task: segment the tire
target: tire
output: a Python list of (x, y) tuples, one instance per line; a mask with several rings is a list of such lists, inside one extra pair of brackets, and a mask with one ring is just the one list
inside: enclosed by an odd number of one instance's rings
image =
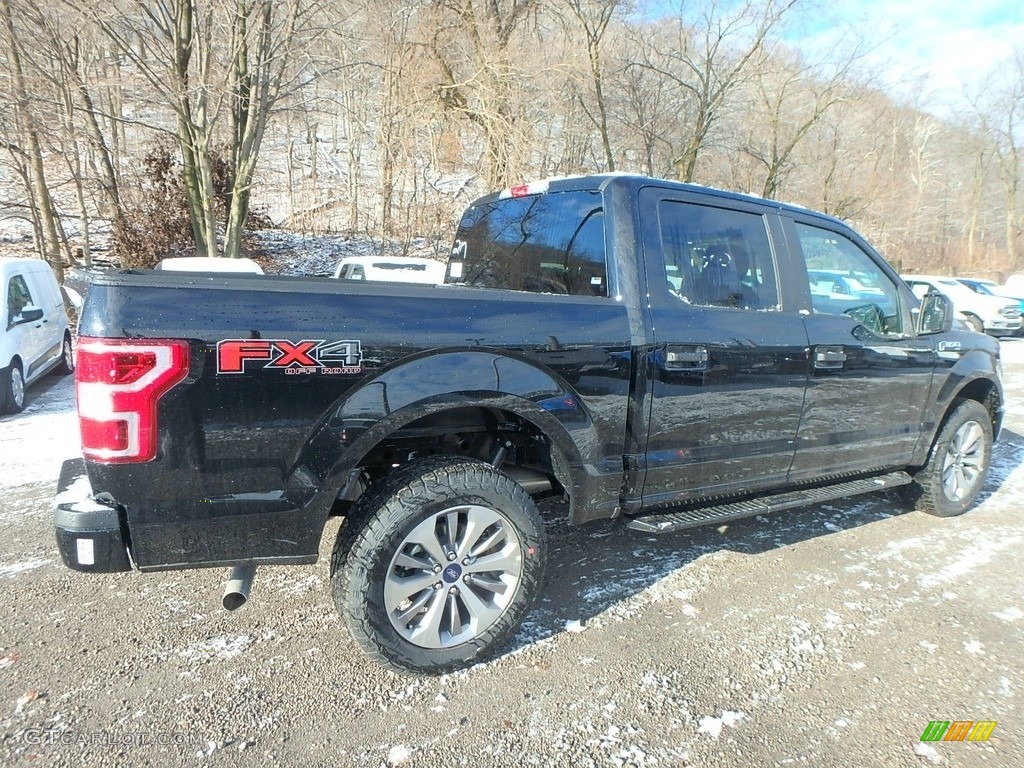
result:
[(532, 499), (519, 485), (490, 465), (451, 455), (414, 461), (382, 479), (358, 500), (340, 530), (332, 555), (331, 578), (334, 601), (356, 642), (373, 660), (401, 672), (443, 674), (480, 661), (509, 641), (542, 586), (547, 553), (543, 525)]
[(13, 360), (8, 368), (3, 370), (3, 376), (0, 382), (0, 401), (1, 405), (0, 412), (7, 414), (13, 414), (20, 413), (25, 407), (25, 383), (19, 360)]
[(55, 375), (66, 376), (72, 374), (75, 370), (71, 336), (69, 332), (65, 332), (64, 338), (62, 344), (61, 360), (54, 370)]
[(976, 315), (968, 313), (964, 313), (965, 322), (972, 331), (979, 333), (984, 333), (985, 331), (983, 321)]
[(973, 400), (959, 400), (941, 428), (932, 447), (927, 463), (915, 474), (913, 484), (907, 489), (917, 509), (939, 517), (953, 517), (964, 513), (973, 503), (984, 484), (991, 461), (993, 433), (990, 415), (981, 404)]

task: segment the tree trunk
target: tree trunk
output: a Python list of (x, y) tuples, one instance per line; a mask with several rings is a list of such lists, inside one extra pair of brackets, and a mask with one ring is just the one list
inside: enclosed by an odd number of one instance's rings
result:
[(45, 172), (39, 135), (30, 112), (30, 98), (25, 79), (18, 42), (14, 29), (9, 0), (0, 0), (0, 13), (7, 38), (9, 53), (9, 62), (13, 77), (14, 94), (17, 105), (17, 116), (25, 141), (28, 158), (30, 186), (29, 192), (39, 217), (41, 241), (37, 245), (40, 254), (55, 270), (59, 282), (63, 282), (64, 262), (60, 252), (60, 239), (58, 235), (54, 204), (46, 183)]

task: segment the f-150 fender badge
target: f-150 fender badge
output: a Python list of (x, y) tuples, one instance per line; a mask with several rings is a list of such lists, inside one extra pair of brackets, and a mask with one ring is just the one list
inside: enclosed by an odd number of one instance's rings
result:
[(362, 354), (360, 340), (350, 340), (329, 342), (321, 340), (304, 340), (297, 342), (280, 339), (228, 339), (217, 342), (217, 375), (239, 375), (255, 368), (282, 372), (287, 375), (328, 375), (357, 374), (362, 372)]

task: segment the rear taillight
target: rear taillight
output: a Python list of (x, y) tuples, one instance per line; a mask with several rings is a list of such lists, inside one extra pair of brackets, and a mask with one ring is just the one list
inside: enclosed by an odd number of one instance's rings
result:
[(157, 403), (162, 396), (186, 377), (189, 369), (189, 348), (184, 340), (132, 340), (89, 338), (81, 337), (78, 342), (76, 385), (83, 454), (87, 459), (102, 463), (126, 463), (151, 461), (157, 454)]

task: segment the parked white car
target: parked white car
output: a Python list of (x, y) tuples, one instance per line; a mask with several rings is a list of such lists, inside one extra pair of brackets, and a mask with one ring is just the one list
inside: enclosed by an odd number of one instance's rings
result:
[(59, 287), (50, 266), (41, 260), (18, 258), (0, 258), (0, 283), (3, 293), (3, 322), (0, 326), (0, 413), (18, 413), (25, 407), (25, 387), (55, 368), (60, 374), (70, 374), (74, 368), (72, 341), (67, 314)]
[(1016, 274), (1008, 277), (1005, 284), (999, 288), (1003, 289), (996, 292), (1003, 294), (1005, 290), (1005, 295), (1024, 296), (1024, 274)]
[(345, 257), (336, 267), (333, 277), (345, 280), (365, 280), (387, 282), (397, 282), (436, 285), (445, 283), (446, 263), (431, 259), (414, 257), (360, 257)]
[(176, 257), (160, 260), (154, 269), (160, 271), (173, 271), (214, 273), (241, 273), (264, 274), (264, 271), (257, 262), (248, 258), (197, 257)]
[(1021, 308), (1019, 302), (1003, 297), (984, 295), (973, 291), (957, 279), (951, 277), (928, 275), (902, 275), (904, 280), (919, 299), (932, 290), (945, 294), (952, 301), (955, 311), (963, 315), (965, 321), (972, 330), (989, 333), (994, 336), (1006, 336), (1018, 333), (1022, 329)]
[(958, 281), (962, 283), (976, 293), (1009, 299), (1019, 302), (1024, 313), (1024, 296), (1011, 293), (1004, 287), (990, 280), (971, 278), (958, 278)]

